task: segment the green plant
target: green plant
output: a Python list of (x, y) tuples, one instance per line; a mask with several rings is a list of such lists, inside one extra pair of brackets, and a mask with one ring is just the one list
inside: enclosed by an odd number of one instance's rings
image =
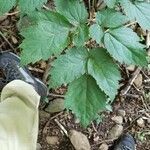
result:
[[(21, 34), (24, 38), (20, 47), (22, 50), (21, 56), (23, 64), (34, 63), (42, 59), (47, 60), (53, 55), (57, 57), (52, 64), (52, 68), (50, 71), (50, 87), (56, 88), (64, 84), (69, 84), (65, 99), (66, 108), (72, 110), (81, 121), (84, 126), (87, 126), (92, 120), (96, 118), (98, 112), (100, 112), (106, 109), (108, 105), (107, 97), (112, 101), (116, 96), (119, 85), (119, 81), (121, 78), (120, 72), (118, 67), (118, 63), (124, 64), (133, 64), (141, 66), (147, 66), (145, 45), (141, 44), (139, 36), (129, 27), (136, 22), (145, 30), (150, 28), (150, 3), (143, 0), (104, 0), (107, 6), (105, 8), (95, 12), (94, 7), (96, 0), (93, 0), (90, 4), (92, 9), (87, 10), (83, 1), (79, 0), (54, 0), (56, 10), (41, 10), (39, 9), (46, 0), (28, 0), (25, 2), (22, 0), (0, 0), (0, 13), (2, 14), (10, 9), (18, 3), (21, 15), (27, 14), (30, 19), (31, 23), (29, 26), (25, 27), (21, 30)], [(91, 48), (89, 48), (91, 40), (95, 40), (97, 44), (96, 44)]]
[(147, 141), (147, 136), (149, 136), (150, 134), (150, 130), (146, 130), (145, 132), (144, 130), (142, 131), (137, 133), (137, 138), (142, 142)]

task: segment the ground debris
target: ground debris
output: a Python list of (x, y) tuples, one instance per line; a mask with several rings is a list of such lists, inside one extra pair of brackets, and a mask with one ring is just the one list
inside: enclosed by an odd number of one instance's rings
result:
[(135, 65), (129, 65), (129, 67), (128, 65), (126, 69), (129, 71), (133, 72), (135, 69)]
[(69, 135), (70, 140), (76, 150), (90, 150), (91, 148), (87, 137), (82, 133), (75, 130), (70, 130)]
[(109, 148), (107, 144), (106, 143), (102, 143), (104, 144), (101, 144), (98, 150), (108, 150)]
[(118, 111), (118, 115), (124, 117), (126, 116), (126, 111), (122, 109), (119, 109)]
[(143, 79), (142, 74), (138, 74), (138, 75), (134, 81), (134, 83), (139, 89), (142, 85)]
[[(40, 109), (40, 121), (38, 143), (42, 144), (40, 146), (41, 150), (74, 150), (74, 149), (69, 139), (65, 135), (56, 123), (55, 120), (56, 119), (64, 126), (67, 131), (71, 129), (77, 130), (85, 133), (90, 140), (91, 148), (93, 150), (98, 150), (101, 144), (106, 142), (111, 146), (113, 140), (109, 143), (107, 139), (109, 140), (108, 136), (108, 132), (110, 132), (110, 128), (113, 127), (114, 123), (111, 119), (115, 115), (124, 117), (123, 127), (128, 129), (124, 132), (129, 132), (137, 137), (140, 131), (143, 137), (143, 131), (149, 131), (150, 124), (150, 120), (147, 115), (147, 120), (143, 118), (140, 111), (145, 109), (142, 102), (136, 98), (140, 96), (141, 92), (144, 92), (147, 96), (150, 92), (150, 87), (149, 83), (150, 74), (150, 70), (146, 69), (147, 68), (141, 69), (141, 68), (136, 71), (133, 66), (128, 66), (124, 69), (121, 65), (120, 67), (122, 73), (122, 77), (121, 84), (124, 85), (123, 89), (126, 88), (122, 95), (124, 96), (119, 98), (121, 100), (113, 102), (113, 107), (117, 107), (116, 111), (112, 112), (108, 114), (108, 113), (103, 117), (103, 121), (97, 125), (94, 126), (98, 132), (96, 132), (97, 137), (93, 141), (95, 132), (91, 125), (86, 129), (81, 127), (78, 119), (75, 122), (75, 118), (69, 111), (69, 116), (64, 112), (53, 114), (44, 112), (46, 105), (41, 102)], [(18, 15), (13, 15), (9, 16), (5, 15), (2, 19), (0, 16), (0, 23), (1, 31), (5, 37), (0, 36), (0, 43), (1, 51), (6, 51), (8, 50), (19, 55), (20, 55), (20, 50), (19, 45), (22, 41), (22, 37), (18, 34), (19, 32), (17, 28), (17, 22), (19, 19)], [(33, 75), (42, 80), (43, 74), (47, 66), (47, 61), (40, 61), (35, 64), (29, 65), (29, 68)], [(63, 86), (53, 91), (50, 90), (50, 94), (52, 94), (52, 99), (57, 98), (64, 98), (64, 94), (66, 91), (66, 87)], [(148, 136), (147, 140), (141, 142), (136, 137), (137, 144), (137, 150), (150, 150), (149, 135)], [(59, 139), (59, 144), (53, 145), (48, 144), (46, 140), (46, 136), (57, 136)], [(143, 77), (143, 83), (139, 88), (134, 82), (135, 78), (140, 72)], [(139, 116), (144, 119), (145, 125), (143, 128), (139, 127), (136, 121)], [(124, 110), (123, 114), (118, 113), (120, 108)], [(150, 107), (150, 104), (147, 97), (146, 105)], [(28, 21), (25, 21), (24, 26), (28, 25)], [(140, 35), (145, 38), (145, 33)], [(150, 57), (150, 50), (149, 48), (148, 53)], [(149, 109), (145, 111), (149, 114)], [(50, 4), (54, 2), (49, 0)], [(13, 35), (16, 39), (12, 38)], [(45, 132), (43, 132), (43, 127), (44, 129)]]
[(47, 136), (46, 139), (47, 143), (51, 145), (54, 145), (59, 144), (59, 138), (56, 136)]
[(114, 116), (111, 118), (115, 123), (120, 124), (124, 123), (123, 122), (123, 117), (121, 116)]
[(116, 125), (112, 127), (112, 128), (108, 134), (109, 139), (113, 139), (117, 138), (122, 134), (123, 130), (123, 126), (121, 125), (116, 124)]
[(0, 17), (0, 22), (6, 19), (8, 17), (5, 15), (1, 16)]
[(142, 128), (145, 126), (145, 122), (144, 122), (143, 118), (139, 118), (137, 121), (137, 125)]
[(64, 99), (58, 98), (52, 101), (50, 101), (48, 107), (44, 110), (50, 113), (54, 113), (63, 111), (65, 108), (64, 103)]

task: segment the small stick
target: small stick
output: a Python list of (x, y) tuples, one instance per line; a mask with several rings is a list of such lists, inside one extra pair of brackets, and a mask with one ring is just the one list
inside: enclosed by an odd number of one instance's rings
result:
[[(125, 25), (125, 27), (128, 27), (132, 25), (137, 23), (137, 21), (132, 22), (130, 23)], [(110, 32), (109, 31), (110, 29), (107, 29), (104, 33)]]
[(103, 0), (98, 0), (97, 4), (96, 5), (96, 10), (100, 10), (106, 7), (106, 5)]
[(145, 86), (145, 89), (150, 89), (150, 86)]
[(50, 8), (45, 5), (43, 5), (43, 8), (47, 10), (50, 10)]
[(57, 97), (64, 98), (66, 96), (57, 94), (50, 93), (49, 92), (48, 96)]
[(5, 36), (4, 36), (2, 32), (0, 30), (0, 34), (2, 37), (8, 44), (10, 46), (12, 50), (14, 50), (15, 53), (17, 51), (15, 49)]
[(42, 79), (45, 84), (48, 77), (49, 73), (49, 72), (51, 65), (52, 60), (53, 62), (53, 57), (51, 57), (50, 59), (49, 57), (47, 64), (46, 69), (43, 75), (43, 79)]
[(150, 46), (150, 31), (147, 31), (146, 42), (146, 47), (149, 48)]
[(129, 91), (135, 80), (139, 74), (141, 70), (141, 67), (138, 67), (132, 75), (132, 77), (129, 81), (126, 87), (121, 91), (121, 95), (123, 96), (127, 94), (128, 90)]
[(137, 21), (133, 21), (135, 22), (132, 22), (128, 24), (125, 25), (125, 27), (128, 27), (137, 23)]
[(62, 112), (59, 113), (49, 119), (46, 123), (43, 129), (42, 133), (44, 134), (45, 131), (51, 120), (55, 119), (57, 117), (62, 114), (64, 113)]
[(119, 138), (112, 138), (114, 139), (109, 139), (103, 140), (97, 143), (92, 145), (93, 146), (99, 145), (103, 143), (113, 142), (115, 140)]
[[(4, 47), (5, 42), (2, 42), (0, 46), (1, 49), (2, 47), (3, 45)], [(0, 50), (0, 52), (1, 51), (3, 50)]]
[(146, 111), (150, 110), (149, 109), (148, 106), (145, 101), (142, 95), (141, 98), (141, 99)]
[(150, 77), (147, 75), (145, 73), (142, 69), (141, 72), (145, 77), (146, 78), (150, 80)]
[(136, 117), (130, 124), (130, 125), (125, 128), (124, 131), (126, 131), (131, 127), (132, 127), (136, 120), (140, 118), (140, 117), (144, 114), (142, 113)]
[(11, 16), (15, 15), (19, 13), (19, 11), (14, 11), (16, 12), (8, 13), (4, 14), (7, 16)]
[(132, 94), (128, 94), (128, 92), (125, 96), (127, 97), (134, 98), (138, 99), (139, 97), (139, 95)]
[(150, 82), (150, 79), (146, 79), (145, 81), (144, 79), (144, 83), (146, 83)]
[(29, 70), (31, 71), (40, 72), (38, 73), (42, 73), (45, 72), (41, 69), (37, 68), (29, 67)]
[(140, 89), (137, 88), (135, 84), (133, 84), (133, 86), (136, 91), (141, 93)]
[(57, 123), (57, 124), (67, 137), (69, 137), (68, 132), (64, 127), (64, 126), (60, 124), (60, 122), (56, 119), (53, 120)]
[(92, 126), (95, 132), (98, 133), (98, 132), (93, 122), (92, 121)]

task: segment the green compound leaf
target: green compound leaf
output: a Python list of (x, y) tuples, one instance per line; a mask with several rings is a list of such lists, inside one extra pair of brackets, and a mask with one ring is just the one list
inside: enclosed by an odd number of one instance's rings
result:
[(36, 9), (40, 9), (41, 8), (43, 4), (47, 2), (47, 0), (19, 0), (18, 3), (19, 6), (21, 10), (21, 13), (30, 13), (34, 11)]
[(12, 9), (12, 7), (16, 5), (16, 0), (0, 0), (0, 16), (7, 12), (11, 9)]
[(71, 83), (70, 84), (68, 88), (68, 91), (65, 97), (65, 102), (66, 108), (71, 109), (80, 120), (82, 125), (86, 127), (95, 117), (97, 113), (105, 109), (106, 105), (106, 99), (105, 95), (99, 88), (95, 81), (92, 77), (87, 75), (84, 75), (78, 79), (75, 80)]
[(82, 48), (73, 48), (69, 50), (68, 51), (66, 54), (60, 56), (54, 61), (53, 68), (51, 70), (50, 75), (51, 73), (50, 86), (53, 87), (57, 87), (63, 84), (67, 84), (71, 82), (75, 79), (78, 78), (86, 72), (86, 68), (87, 60), (89, 55), (88, 54), (88, 50), (87, 52), (86, 48), (80, 47)]
[(2, 15), (7, 12), (11, 9), (12, 9), (12, 7), (17, 5), (18, 4), (21, 13), (25, 13), (29, 14), (37, 9), (40, 9), (41, 8), (43, 4), (47, 2), (47, 0), (0, 0), (0, 15)]
[(84, 46), (86, 41), (89, 39), (89, 29), (87, 25), (85, 24), (81, 25), (79, 25), (75, 31), (74, 34), (73, 39), (74, 45), (80, 47), (80, 46)]
[(70, 28), (64, 27), (60, 24), (54, 22), (53, 23), (51, 19), (49, 22), (47, 18), (47, 20), (41, 19), (42, 20), (38, 20), (37, 24), (36, 24), (24, 29), (21, 33), (24, 37), (25, 38), (20, 46), (23, 49), (21, 59), (22, 57), (22, 62), (23, 64), (27, 64), (31, 62), (34, 63), (42, 59), (46, 60), (47, 59), (53, 54), (59, 54), (68, 44), (68, 36)]
[(135, 20), (135, 18), (143, 29), (148, 29), (149, 31), (150, 27), (150, 3), (142, 1), (138, 2), (134, 1), (136, 2), (132, 2), (129, 0), (120, 0), (120, 2), (126, 13), (130, 18), (130, 19)]
[(77, 25), (81, 23), (81, 24), (87, 22), (88, 14), (83, 1), (82, 2), (79, 0), (65, 0), (65, 2), (62, 0), (54, 0), (56, 6), (56, 10), (61, 14), (65, 16), (70, 22), (71, 23), (74, 25)]
[(128, 18), (124, 15), (121, 14), (121, 13), (111, 9), (105, 9), (107, 10), (103, 10), (97, 13), (96, 16), (96, 22), (103, 27), (114, 28), (124, 25), (128, 20)]
[(45, 11), (41, 10), (43, 11), (36, 11), (33, 13), (28, 15), (31, 21), (32, 19), (32, 22), (37, 23), (42, 20), (48, 21), (53, 23), (53, 22), (61, 26), (65, 27), (72, 28), (73, 26), (66, 18), (57, 12), (44, 10)]
[(117, 29), (111, 30), (110, 31), (110, 32), (105, 34), (104, 38), (104, 42), (105, 46), (110, 54), (118, 61), (121, 63), (132, 64), (143, 66), (147, 65), (146, 54), (146, 50), (145, 52), (144, 47), (143, 45), (139, 43), (140, 39), (135, 32), (131, 31), (133, 30), (128, 28), (122, 27)]
[(96, 24), (92, 24), (94, 25), (90, 26), (89, 30), (91, 38), (95, 40), (96, 40), (96, 42), (100, 44), (102, 38), (104, 34), (102, 29), (100, 25)]
[(104, 1), (109, 8), (113, 8), (115, 5), (117, 1), (118, 0), (104, 0)]
[(97, 83), (103, 92), (104, 91), (112, 100), (114, 99), (116, 94), (119, 87), (119, 82), (118, 82), (121, 78), (120, 71), (119, 73), (118, 67), (113, 61), (111, 57), (106, 52), (106, 50), (101, 48), (99, 48), (92, 50), (90, 53), (90, 57), (88, 63), (88, 73), (94, 77)]

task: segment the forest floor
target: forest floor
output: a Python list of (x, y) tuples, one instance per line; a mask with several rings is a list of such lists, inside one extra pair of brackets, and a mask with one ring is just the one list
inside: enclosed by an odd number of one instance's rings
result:
[[(113, 144), (117, 134), (129, 133), (133, 135), (136, 141), (137, 145), (137, 150), (150, 150), (150, 69), (146, 68), (141, 69), (134, 66), (129, 66), (129, 67), (122, 65), (120, 68), (122, 72), (122, 80), (120, 83), (120, 88), (118, 96), (116, 96), (116, 99), (112, 105), (112, 111), (108, 112), (104, 112), (102, 115), (102, 120), (97, 121), (91, 123), (86, 129), (81, 126), (79, 120), (70, 112), (68, 112), (62, 108), (54, 113), (48, 111), (49, 104), (61, 101), (61, 105), (63, 105), (64, 94), (65, 94), (67, 87), (62, 87), (56, 90), (49, 90), (48, 103), (44, 102), (41, 102), (40, 107), (40, 121), (38, 141), (41, 150), (73, 150), (74, 148), (68, 136), (68, 132), (73, 129), (74, 130), (82, 132), (88, 139), (92, 150), (102, 150), (101, 145), (105, 144), (110, 147)], [(0, 51), (10, 51), (20, 56), (20, 52), (19, 45), (22, 40), (17, 27), (18, 16), (17, 12), (15, 13), (11, 13), (3, 17), (0, 17)], [(33, 74), (35, 76), (47, 83), (47, 70), (49, 67), (48, 62), (41, 61), (38, 63), (33, 65), (29, 65), (29, 69)], [(118, 129), (123, 128), (123, 131)]]

